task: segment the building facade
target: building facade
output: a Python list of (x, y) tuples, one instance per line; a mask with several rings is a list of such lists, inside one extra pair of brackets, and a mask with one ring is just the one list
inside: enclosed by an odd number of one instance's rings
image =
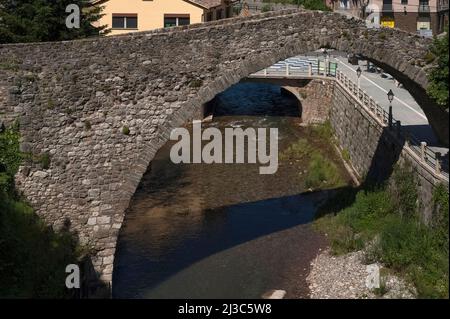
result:
[[(439, 34), (443, 32), (445, 24), (448, 24), (448, 0), (372, 0), (374, 4), (377, 4), (381, 9), (380, 24), (385, 27), (393, 27), (405, 30), (413, 33), (417, 33), (423, 36), (428, 36), (428, 37)], [(446, 10), (444, 5), (446, 2)]]
[(325, 0), (328, 6), (334, 10), (344, 12), (361, 18), (370, 15), (373, 22), (383, 27), (396, 28), (429, 37), (442, 33), (446, 25), (448, 25), (448, 4), (449, 0)]
[(93, 5), (99, 6), (103, 7), (103, 17), (96, 23), (99, 25), (106, 25), (110, 31), (107, 35), (114, 35), (139, 31), (146, 31), (166, 27), (179, 26), (216, 20), (230, 17), (233, 15), (232, 4), (235, 0), (94, 0)]

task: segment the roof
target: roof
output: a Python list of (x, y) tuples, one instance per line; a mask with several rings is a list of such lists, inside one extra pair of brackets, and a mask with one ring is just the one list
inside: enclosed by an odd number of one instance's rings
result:
[(221, 5), (222, 0), (184, 0), (198, 5), (204, 8), (208, 9)]
[[(182, 0), (196, 5), (197, 5), (203, 8), (208, 9), (221, 5), (222, 1), (223, 0)], [(109, 0), (90, 0), (91, 3), (95, 5), (96, 4), (100, 4), (100, 3), (108, 1)], [(233, 2), (236, 0), (228, 0), (228, 2)]]

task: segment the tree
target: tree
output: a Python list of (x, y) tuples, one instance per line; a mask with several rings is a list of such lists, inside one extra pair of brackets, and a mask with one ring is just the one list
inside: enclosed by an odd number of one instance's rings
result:
[[(36, 42), (69, 40), (94, 36), (106, 31), (106, 26), (93, 27), (92, 23), (97, 22), (102, 16), (101, 12), (102, 8), (98, 6), (93, 7), (90, 0), (0, 0), (0, 43)], [(70, 4), (76, 4), (80, 9), (80, 28), (68, 28), (66, 25), (66, 18), (71, 14), (66, 12), (66, 7)]]
[(429, 83), (427, 90), (428, 94), (440, 105), (448, 109), (449, 99), (449, 84), (448, 82), (449, 70), (448, 66), (449, 62), (449, 51), (448, 30), (447, 26), (446, 31), (444, 36), (435, 38), (431, 47), (431, 53), (436, 57), (437, 61), (437, 65), (431, 72), (428, 77)]
[(299, 3), (304, 6), (305, 9), (316, 10), (327, 11), (331, 11), (331, 9), (326, 5), (324, 0), (299, 0)]

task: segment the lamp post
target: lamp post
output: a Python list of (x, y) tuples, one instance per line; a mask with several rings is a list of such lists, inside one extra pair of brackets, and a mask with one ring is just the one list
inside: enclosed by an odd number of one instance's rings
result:
[(365, 19), (365, 12), (370, 0), (362, 0), (362, 18)]
[(357, 77), (358, 93), (359, 95), (360, 85), (360, 78), (362, 71), (360, 67), (358, 66), (357, 70), (356, 71)]
[(394, 94), (391, 88), (387, 94), (389, 102), (389, 112), (388, 123), (390, 129), (392, 126), (393, 115), (392, 106), (392, 102), (394, 98)]
[(328, 66), (328, 53), (326, 49), (324, 49), (323, 53), (325, 61), (325, 76), (329, 75), (328, 74), (328, 70), (327, 72)]

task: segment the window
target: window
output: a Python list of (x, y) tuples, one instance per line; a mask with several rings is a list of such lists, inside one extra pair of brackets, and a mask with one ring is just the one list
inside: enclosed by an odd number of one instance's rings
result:
[(137, 14), (113, 14), (112, 17), (112, 28), (115, 29), (137, 29), (138, 27), (138, 21)]
[(164, 14), (164, 27), (170, 27), (188, 25), (190, 24), (190, 15), (188, 14)]
[(178, 17), (178, 25), (189, 25), (190, 23), (190, 19), (189, 17), (185, 18), (184, 17), (180, 17), (179, 19)]
[(231, 7), (229, 6), (227, 6), (226, 9), (226, 18), (230, 18), (232, 15), (231, 11)]
[(407, 5), (408, 4), (408, 0), (401, 0), (401, 4), (403, 5)]
[(222, 19), (222, 9), (218, 9), (216, 12), (216, 20), (218, 20)]

